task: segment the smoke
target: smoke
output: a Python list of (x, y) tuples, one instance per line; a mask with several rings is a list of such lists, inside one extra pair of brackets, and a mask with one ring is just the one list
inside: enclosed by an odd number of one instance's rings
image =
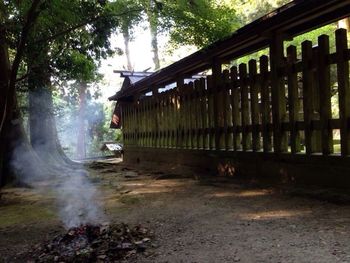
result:
[(87, 172), (82, 170), (78, 170), (73, 174), (66, 176), (56, 189), (57, 195), (57, 199), (59, 206), (59, 214), (61, 219), (66, 226), (70, 228), (71, 227), (78, 226), (82, 224), (96, 224), (105, 220), (104, 214), (97, 203), (97, 191), (95, 186), (90, 183)]
[[(60, 107), (52, 102), (53, 97), (50, 89), (42, 89), (34, 90), (29, 93), (29, 116), (30, 124), (35, 125), (30, 128), (33, 148), (26, 138), (17, 138), (21, 136), (13, 137), (17, 139), (13, 149), (10, 164), (14, 171), (19, 181), (31, 186), (44, 196), (48, 196), (53, 195), (57, 209), (57, 213), (66, 228), (76, 227), (85, 224), (98, 224), (106, 221), (106, 217), (98, 201), (100, 198), (99, 193), (96, 187), (91, 181), (88, 173), (84, 168), (82, 164), (72, 164), (66, 161), (59, 149), (59, 141), (67, 142), (71, 146), (73, 142), (77, 143), (79, 119), (89, 120), (86, 127), (91, 127), (91, 123), (96, 123), (100, 116), (93, 113), (98, 111), (87, 104), (82, 112), (84, 116), (77, 114), (77, 105), (71, 104), (70, 106), (62, 101)], [(18, 119), (14, 124), (14, 129), (21, 130), (23, 122)], [(65, 131), (58, 138), (57, 129)], [(56, 112), (54, 109), (61, 109)], [(56, 123), (58, 126), (56, 130)]]
[(98, 201), (100, 198), (96, 187), (90, 180), (88, 172), (84, 170), (83, 164), (68, 165), (59, 154), (57, 150), (55, 151), (50, 147), (44, 144), (39, 147), (35, 147), (35, 152), (25, 139), (16, 145), (11, 158), (10, 165), (14, 171), (19, 181), (32, 187), (44, 196), (53, 195), (59, 216), (66, 228), (76, 227), (85, 224), (98, 224), (106, 221), (106, 217)]

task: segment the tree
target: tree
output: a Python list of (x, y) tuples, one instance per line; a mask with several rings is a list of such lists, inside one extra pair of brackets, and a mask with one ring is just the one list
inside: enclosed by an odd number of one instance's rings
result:
[[(136, 26), (143, 20), (141, 11), (142, 7), (138, 1), (128, 0), (123, 1), (118, 1), (111, 4), (112, 9), (116, 12), (124, 13), (120, 18), (120, 22), (119, 29), (123, 36), (124, 40), (124, 52), (126, 57), (127, 67), (128, 70), (131, 71), (134, 69), (131, 63), (129, 44), (132, 41), (134, 33), (133, 31)], [(140, 12), (136, 12), (133, 10), (140, 10)]]
[[(0, 4), (1, 23), (0, 30), (0, 67), (5, 74), (1, 74), (0, 81), (1, 85), (0, 90), (1, 97), (0, 106), (0, 137), (1, 141), (0, 150), (0, 180), (4, 179), (4, 163), (8, 167), (9, 161), (14, 150), (19, 146), (23, 146), (33, 158), (37, 157), (31, 150), (24, 133), (18, 108), (16, 104), (16, 81), (20, 69), (27, 68), (28, 72), (21, 79), (28, 75), (28, 86), (33, 93), (40, 94), (41, 99), (32, 101), (29, 106), (43, 112), (35, 122), (31, 116), (31, 133), (33, 143), (37, 146), (45, 145), (57, 149), (57, 141), (55, 137), (55, 126), (50, 115), (52, 111), (51, 80), (56, 72), (71, 72), (67, 63), (59, 63), (69, 56), (67, 50), (75, 49), (89, 60), (103, 58), (112, 53), (109, 47), (108, 37), (115, 25), (118, 14), (113, 13), (105, 1), (63, 1), (29, 0), (27, 1), (5, 1)], [(55, 159), (59, 154), (49, 154)], [(38, 116), (38, 111), (33, 110), (34, 116)], [(59, 65), (64, 66), (65, 70), (60, 70)], [(40, 129), (40, 123), (45, 127)], [(8, 55), (13, 53), (13, 58)], [(29, 96), (33, 98), (37, 96)]]
[[(0, 185), (7, 181), (4, 175), (4, 170), (9, 168), (4, 164), (8, 164), (10, 160), (10, 155), (19, 144), (25, 144), (26, 140), (20, 120), (20, 115), (16, 100), (16, 80), (25, 49), (29, 34), (43, 7), (43, 1), (37, 0), (32, 1), (22, 1), (20, 5), (13, 1), (4, 1), (0, 3), (0, 16), (1, 20), (0, 29), (0, 67), (2, 74), (0, 74), (0, 93), (2, 98), (0, 102)], [(16, 47), (11, 62), (9, 53), (11, 45)], [(19, 36), (18, 39), (14, 37)]]
[[(78, 78), (82, 82), (89, 78), (97, 68), (91, 65), (93, 58), (99, 59), (113, 53), (109, 47), (109, 43), (108, 38), (117, 21), (110, 15), (109, 10), (105, 3), (100, 4), (95, 1), (86, 1), (83, 5), (78, 1), (73, 2), (69, 1), (60, 1), (58, 2), (50, 2), (50, 6), (42, 12), (37, 24), (33, 28), (33, 33), (28, 42), (26, 55), (26, 61), (28, 69), (28, 76), (30, 124), (30, 138), (33, 149), (44, 158), (46, 163), (53, 165), (63, 165), (67, 160), (63, 154), (58, 140), (55, 122), (53, 114), (52, 91), (51, 81), (52, 77)], [(63, 28), (69, 28), (62, 34), (60, 34)], [(82, 97), (84, 93), (80, 88)], [(41, 36), (38, 41), (37, 36)], [(71, 52), (71, 50), (76, 50), (76, 52)]]
[(172, 43), (176, 45), (194, 45), (200, 48), (207, 46), (212, 43), (229, 35), (240, 26), (235, 10), (230, 6), (208, 0), (195, 0), (191, 1), (179, 0), (174, 1), (166, 1), (162, 10), (165, 25), (169, 32)]

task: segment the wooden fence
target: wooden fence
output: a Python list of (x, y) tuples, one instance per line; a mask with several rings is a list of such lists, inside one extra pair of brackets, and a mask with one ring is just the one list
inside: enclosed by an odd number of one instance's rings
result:
[[(339, 29), (335, 32), (336, 52), (331, 54), (328, 35), (320, 35), (316, 47), (309, 41), (304, 41), (301, 46), (301, 57), (297, 56), (296, 46), (283, 47), (283, 41), (270, 44), (270, 57), (262, 56), (258, 61), (254, 60), (223, 70), (224, 66), (214, 61), (212, 67), (212, 74), (186, 84), (179, 80), (177, 87), (161, 93), (154, 86), (152, 94), (139, 96), (131, 103), (122, 102), (122, 113), (124, 141), (126, 147), (133, 146), (141, 147), (231, 151), (238, 152), (287, 153), (293, 155), (333, 155), (338, 152), (334, 134), (340, 133), (339, 158), (350, 155), (350, 100), (349, 69), (350, 51), (348, 47), (347, 33), (345, 29)], [(332, 113), (332, 96), (336, 102), (333, 106), (333, 111), (339, 111), (339, 117)], [(331, 71), (337, 80), (331, 80)]]

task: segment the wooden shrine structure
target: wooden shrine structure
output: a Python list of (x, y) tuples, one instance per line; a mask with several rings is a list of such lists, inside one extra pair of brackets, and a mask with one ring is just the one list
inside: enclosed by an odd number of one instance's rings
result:
[[(235, 32), (229, 37), (213, 44), (173, 64), (150, 75), (122, 90), (113, 96), (121, 110), (121, 120), (123, 132), (125, 162), (169, 162), (169, 167), (181, 164), (231, 174), (237, 174), (290, 182), (324, 185), (331, 187), (350, 187), (350, 100), (349, 69), (350, 51), (348, 47), (348, 32), (343, 28), (318, 37), (318, 42), (305, 41), (299, 46), (285, 46), (285, 42), (303, 33), (350, 16), (350, 0), (298, 0), (284, 6)], [(268, 56), (264, 55), (258, 59), (236, 65), (234, 61), (244, 56), (268, 47)], [(208, 72), (204, 77), (185, 84), (184, 79), (202, 72)], [(174, 88), (160, 93), (161, 88), (175, 82)], [(332, 100), (337, 101), (336, 106), (339, 115), (332, 113)], [(334, 39), (335, 50), (331, 50), (330, 39)], [(335, 81), (331, 81), (331, 75), (337, 76)]]

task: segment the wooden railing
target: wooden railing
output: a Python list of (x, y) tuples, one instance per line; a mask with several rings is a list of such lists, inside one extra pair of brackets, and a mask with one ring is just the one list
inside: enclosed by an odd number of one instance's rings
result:
[[(248, 63), (222, 70), (223, 66), (213, 61), (212, 74), (186, 84), (179, 82), (176, 88), (160, 93), (154, 88), (151, 96), (141, 95), (131, 103), (122, 102), (122, 113), (124, 141), (126, 146), (187, 149), (196, 149), (274, 153), (307, 154), (317, 154), (328, 155), (338, 152), (335, 142), (334, 131), (340, 131), (340, 145), (339, 156), (348, 156), (350, 152), (350, 100), (349, 69), (350, 51), (348, 47), (347, 33), (345, 29), (339, 29), (335, 32), (336, 52), (330, 53), (329, 36), (321, 35), (315, 48), (310, 41), (303, 41), (301, 48), (301, 57), (297, 58), (297, 50), (295, 46), (289, 46), (284, 54), (283, 41), (272, 43), (270, 47), (270, 58), (264, 55), (257, 61), (252, 59)], [(339, 116), (332, 116), (332, 95), (339, 99), (335, 106), (339, 111)], [(335, 65), (336, 82), (331, 81), (331, 65)]]

